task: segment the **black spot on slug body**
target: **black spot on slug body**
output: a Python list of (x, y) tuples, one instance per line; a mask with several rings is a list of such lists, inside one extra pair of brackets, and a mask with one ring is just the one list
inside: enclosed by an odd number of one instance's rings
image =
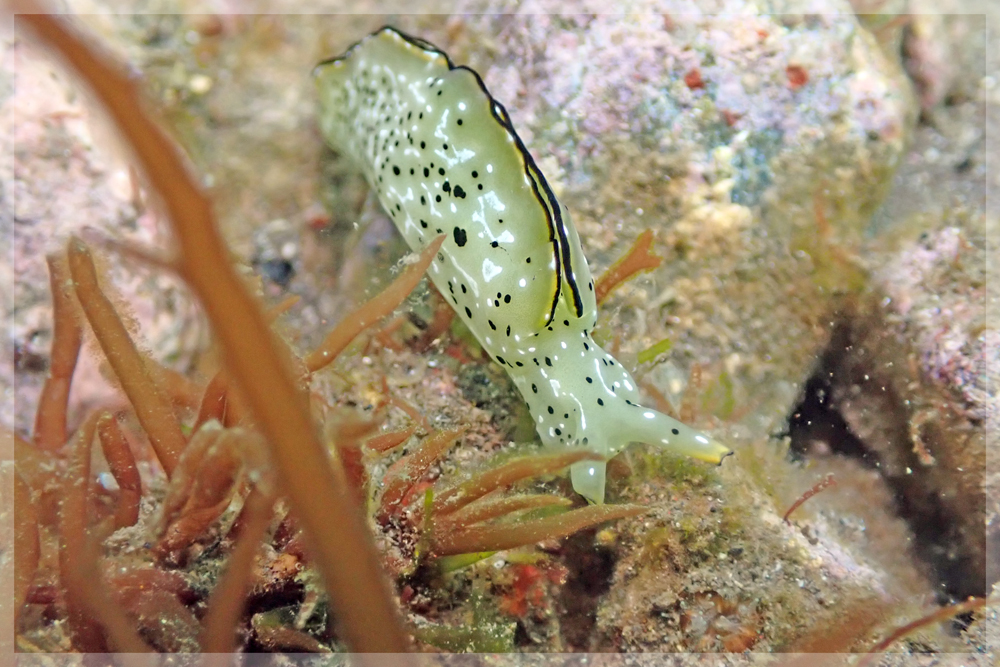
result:
[(460, 228), (456, 226), (454, 229), (453, 234), (455, 242), (458, 247), (465, 247), (467, 240), (467, 235), (465, 230)]

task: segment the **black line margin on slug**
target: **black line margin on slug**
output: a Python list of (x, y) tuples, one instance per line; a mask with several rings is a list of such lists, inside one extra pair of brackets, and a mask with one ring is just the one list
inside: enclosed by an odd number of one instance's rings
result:
[(320, 62), (312, 70), (313, 77), (317, 76), (321, 68), (347, 59), (363, 42), (384, 32), (389, 32), (423, 51), (441, 56), (450, 70), (462, 70), (470, 72), (489, 102), (490, 113), (504, 129), (510, 133), (524, 165), (524, 169), (536, 198), (544, 211), (549, 232), (549, 240), (553, 247), (557, 280), (549, 315), (543, 327), (552, 323), (562, 290), (562, 276), (564, 272), (573, 298), (573, 304), (577, 317), (583, 317), (582, 297), (572, 269), (571, 252), (564, 222), (561, 215), (560, 206), (550, 186), (516, 131), (504, 106), (490, 94), (478, 72), (464, 65), (456, 66), (447, 54), (439, 48), (424, 39), (410, 35), (390, 25), (385, 25), (369, 35), (355, 42), (341, 55)]

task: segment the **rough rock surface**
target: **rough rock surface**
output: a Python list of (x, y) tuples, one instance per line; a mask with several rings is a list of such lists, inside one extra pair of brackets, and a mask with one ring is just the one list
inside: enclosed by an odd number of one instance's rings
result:
[[(922, 613), (932, 588), (879, 472), (837, 457), (804, 466), (787, 462), (787, 444), (770, 436), (781, 432), (820, 353), (829, 347), (842, 297), (863, 291), (875, 256), (886, 287), (903, 274), (894, 270), (921, 249), (902, 241), (900, 256), (875, 255), (865, 233), (908, 218), (906, 195), (879, 209), (899, 163), (911, 179), (895, 186), (927, 201), (937, 172), (905, 150), (917, 107), (893, 54), (839, 2), (704, 3), (635, 1), (623, 16), (584, 16), (603, 7), (581, 2), (563, 7), (566, 15), (530, 14), (545, 7), (524, 2), (516, 14), (401, 18), (396, 24), (439, 45), (481, 72), (575, 218), (595, 273), (613, 261), (645, 227), (656, 228), (665, 266), (620, 288), (602, 311), (603, 333), (633, 365), (636, 353), (668, 337), (672, 351), (641, 371), (694, 420), (733, 442), (739, 456), (718, 472), (639, 448), (626, 455), (610, 488), (612, 501), (647, 503), (650, 514), (546, 548), (543, 558), (570, 573), (547, 584), (526, 615), (492, 610), (518, 629), (514, 640), (523, 650), (774, 650), (788, 647), (868, 605), (904, 599), (884, 621), (891, 628)], [(293, 291), (304, 298), (285, 330), (303, 348), (387, 276), (402, 248), (351, 167), (320, 153), (309, 68), (387, 20), (376, 16), (340, 17), (335, 23), (292, 17), (91, 16), (86, 22), (145, 77), (144, 84), (211, 189), (238, 257), (262, 273), (267, 297)], [(26, 430), (45, 362), (46, 290), (40, 248), (82, 221), (143, 242), (165, 243), (154, 222), (135, 211), (124, 159), (103, 154), (107, 141), (90, 139), (86, 108), (61, 87), (46, 98), (53, 107), (33, 117), (13, 114), (28, 86), (6, 100), (2, 122), (31, 133), (16, 161), (24, 202), (42, 212), (10, 239), (22, 259), (7, 354), (34, 336), (38, 365), (19, 368), (20, 408), (2, 421)], [(349, 359), (340, 370), (357, 388), (346, 395), (364, 405), (366, 386), (382, 375), (430, 414), (458, 420), (475, 403), (495, 414), (474, 413), (482, 451), (463, 447), (444, 467), (450, 471), (482, 465), (510, 434), (518, 418), (505, 377), (470, 362), (464, 369), (439, 351)], [(127, 302), (148, 301), (136, 317), (157, 358), (191, 350), (199, 340), (182, 339), (184, 299), (161, 301), (157, 282), (130, 287), (134, 269), (111, 266), (111, 276)], [(467, 622), (474, 600), (508, 600), (526, 555), (514, 553), (452, 575), (446, 584), (458, 602), (436, 610), (439, 621)], [(974, 312), (952, 332), (973, 346), (926, 357), (952, 392), (992, 391), (965, 362), (976, 344)], [(830, 471), (839, 484), (811, 500), (785, 524), (779, 516), (800, 494)], [(972, 112), (962, 106), (944, 134), (965, 147)], [(973, 236), (951, 216), (933, 243)], [(941, 173), (959, 173), (941, 186), (962, 188), (984, 163), (962, 172), (937, 163)], [(858, 648), (888, 629), (882, 626), (833, 646)], [(934, 340), (933, 319), (912, 324), (925, 342)], [(465, 9), (504, 10), (506, 4), (468, 4)], [(956, 649), (935, 633), (928, 645)], [(949, 303), (962, 307), (965, 282)], [(970, 89), (997, 95), (983, 80)], [(937, 252), (930, 266), (950, 257)]]

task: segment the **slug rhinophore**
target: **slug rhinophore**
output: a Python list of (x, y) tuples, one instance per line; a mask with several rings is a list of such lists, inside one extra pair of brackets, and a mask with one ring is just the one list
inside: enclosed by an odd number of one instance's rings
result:
[[(492, 358), (505, 368), (526, 401), (544, 445), (586, 448), (610, 458), (631, 442), (656, 444), (717, 464), (731, 451), (713, 439), (664, 414), (640, 405), (637, 387), (629, 372), (590, 338), (597, 319), (594, 284), (574, 226), (516, 133), (504, 107), (491, 97), (479, 75), (465, 67), (456, 67), (447, 55), (429, 43), (386, 27), (361, 40), (341, 56), (320, 64), (313, 70), (320, 94), (322, 132), (330, 145), (360, 164), (369, 183), (410, 247), (417, 252), (443, 232), (448, 237), (427, 273)], [(605, 463), (586, 461), (571, 468), (574, 489), (594, 503), (604, 502)]]

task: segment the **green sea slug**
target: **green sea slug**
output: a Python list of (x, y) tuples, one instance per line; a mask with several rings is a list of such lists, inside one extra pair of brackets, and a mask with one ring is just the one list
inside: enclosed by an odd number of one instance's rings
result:
[[(359, 164), (383, 206), (411, 248), (417, 252), (442, 233), (448, 237), (427, 274), (495, 361), (504, 367), (526, 401), (544, 445), (588, 449), (610, 458), (633, 441), (661, 445), (680, 453), (718, 464), (731, 451), (722, 444), (666, 415), (640, 405), (636, 384), (628, 371), (590, 337), (598, 317), (593, 280), (575, 228), (514, 129), (505, 108), (490, 96), (477, 72), (453, 64), (446, 54), (427, 42), (386, 26), (352, 46), (344, 55), (319, 64), (313, 72), (320, 94), (322, 133), (330, 145)], [(604, 502), (605, 463), (581, 462), (570, 469), (574, 489), (593, 503)]]

